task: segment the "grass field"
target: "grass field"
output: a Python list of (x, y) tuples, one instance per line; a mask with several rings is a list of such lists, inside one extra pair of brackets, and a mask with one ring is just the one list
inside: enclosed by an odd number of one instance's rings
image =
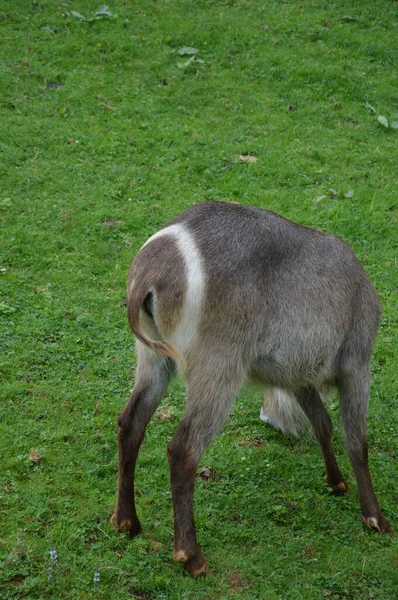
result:
[[(109, 9), (94, 17), (101, 4), (92, 0), (13, 0), (0, 8), (1, 45), (0, 314), (1, 364), (0, 473), (0, 598), (228, 600), (392, 599), (398, 598), (398, 555), (396, 539), (375, 534), (362, 526), (356, 485), (343, 443), (336, 398), (331, 401), (336, 453), (351, 490), (346, 497), (333, 498), (326, 486), (320, 450), (310, 434), (298, 440), (287, 439), (258, 421), (262, 390), (243, 390), (222, 433), (205, 454), (198, 477), (195, 501), (198, 535), (214, 576), (193, 580), (171, 558), (173, 529), (166, 448), (184, 408), (183, 383), (176, 382), (149, 426), (137, 467), (138, 509), (145, 533), (133, 541), (115, 532), (109, 522), (115, 503), (117, 480), (116, 416), (127, 400), (133, 381), (135, 357), (123, 299), (128, 264), (148, 236), (185, 208), (204, 199), (231, 201), (272, 209), (300, 223), (336, 233), (350, 242), (378, 290), (384, 311), (372, 365), (373, 379), (369, 418), (370, 464), (377, 493), (386, 517), (398, 529), (397, 207), (398, 113), (398, 4), (387, 0), (293, 2), (249, 0), (109, 0)], [(257, 157), (257, 162), (241, 162), (239, 155)], [(180, 51), (187, 46), (198, 50), (191, 55)]]

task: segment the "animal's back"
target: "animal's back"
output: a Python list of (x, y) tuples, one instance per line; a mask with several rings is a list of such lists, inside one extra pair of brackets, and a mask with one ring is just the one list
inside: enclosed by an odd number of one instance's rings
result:
[(257, 375), (269, 380), (273, 373), (275, 385), (299, 379), (304, 383), (333, 378), (333, 363), (345, 339), (358, 324), (367, 330), (370, 337), (375, 335), (378, 318), (378, 301), (367, 276), (348, 245), (338, 237), (295, 224), (274, 213), (260, 209), (218, 202), (204, 202), (193, 206), (172, 221), (145, 244), (132, 266), (131, 279), (145, 278), (148, 288), (155, 296), (154, 308), (161, 338), (172, 342), (184, 353), (198, 339), (208, 348), (235, 345), (248, 356)]

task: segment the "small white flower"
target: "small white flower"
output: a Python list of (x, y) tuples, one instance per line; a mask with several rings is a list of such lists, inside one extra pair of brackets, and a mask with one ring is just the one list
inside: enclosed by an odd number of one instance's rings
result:
[(97, 570), (94, 574), (93, 580), (95, 583), (100, 582), (100, 572), (98, 571)]
[(1, 274), (5, 274), (6, 272), (6, 268), (4, 267), (3, 266), (0, 270)]
[(52, 548), (50, 551), (50, 556), (53, 563), (56, 563), (57, 561), (57, 553), (55, 548)]
[(48, 574), (47, 575), (48, 580), (52, 580), (52, 568), (50, 565), (47, 569)]

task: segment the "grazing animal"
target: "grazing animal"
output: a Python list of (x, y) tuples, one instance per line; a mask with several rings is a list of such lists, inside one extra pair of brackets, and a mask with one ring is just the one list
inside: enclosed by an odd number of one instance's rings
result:
[(331, 443), (332, 425), (318, 392), (326, 386), (337, 386), (347, 445), (358, 485), (363, 522), (372, 529), (386, 533), (393, 531), (381, 512), (370, 478), (366, 429), (370, 376), (370, 360), (380, 315), (379, 301), (368, 277), (347, 243), (335, 236), (295, 224), (274, 213), (256, 208), (218, 202), (204, 202), (192, 206), (151, 237), (133, 260), (128, 276), (128, 320), (137, 341), (138, 360), (135, 385), (128, 403), (118, 418), (119, 462), (119, 485), (117, 507), (112, 520), (118, 529), (134, 536), (142, 530), (134, 502), (134, 473), (137, 456), (147, 425), (178, 369), (187, 383), (187, 397), (184, 415), (168, 448), (174, 518), (174, 559), (183, 563), (192, 575), (204, 573), (209, 568), (197, 542), (193, 511), (194, 482), (201, 455), (220, 430), (242, 384), (248, 377), (266, 385), (266, 402), (277, 417), (284, 413), (282, 430), (293, 431), (305, 420), (310, 422), (322, 450), (329, 486), (337, 493), (346, 493), (347, 486), (337, 464)]

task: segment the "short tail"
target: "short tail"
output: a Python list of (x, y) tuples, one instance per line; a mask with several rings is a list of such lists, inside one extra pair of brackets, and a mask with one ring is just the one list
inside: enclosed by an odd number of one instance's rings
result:
[(265, 389), (263, 405), (260, 414), (260, 419), (275, 428), (280, 430), (286, 435), (299, 436), (301, 432), (309, 426), (309, 422), (294, 396), (280, 389), (275, 388)]
[(143, 310), (148, 318), (153, 320), (153, 323), (156, 328), (153, 316), (148, 314), (144, 307), (144, 303), (147, 297), (151, 293), (148, 289), (147, 285), (142, 285), (139, 281), (133, 284), (129, 291), (128, 300), (128, 319), (131, 330), (137, 339), (155, 354), (159, 354), (166, 357), (177, 361), (181, 366), (185, 366), (185, 359), (175, 345), (164, 341), (152, 340), (142, 331), (141, 324), (141, 314)]

